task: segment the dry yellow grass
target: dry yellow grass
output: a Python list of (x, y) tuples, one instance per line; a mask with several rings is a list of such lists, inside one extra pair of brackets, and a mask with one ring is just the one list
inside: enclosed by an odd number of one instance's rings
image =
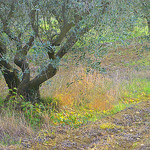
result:
[[(43, 97), (55, 97), (60, 100), (62, 106), (74, 107), (74, 105), (79, 106), (83, 105), (89, 107), (90, 109), (103, 110), (112, 109), (114, 104), (118, 103), (118, 100), (122, 99), (125, 95), (125, 93), (129, 93), (131, 89), (128, 89), (128, 85), (132, 83), (135, 78), (143, 79), (145, 78), (149, 78), (150, 70), (141, 70), (143, 69), (136, 70), (136, 68), (141, 59), (145, 58), (145, 66), (148, 62), (150, 60), (148, 54), (150, 53), (147, 51), (142, 51), (143, 47), (149, 45), (146, 43), (142, 44), (134, 43), (124, 48), (120, 47), (114, 48), (102, 61), (102, 67), (106, 67), (107, 71), (107, 74), (101, 74), (95, 70), (93, 73), (86, 73), (86, 68), (81, 64), (77, 67), (73, 65), (68, 65), (68, 69), (64, 69), (66, 68), (61, 66), (56, 76), (52, 78), (50, 85), (43, 84), (41, 92)], [(132, 61), (138, 62), (132, 66)]]
[(3, 77), (0, 76), (0, 97), (3, 98), (7, 95), (8, 91), (8, 89), (6, 84), (3, 78)]
[[(20, 139), (24, 138), (28, 138), (33, 136), (34, 135), (34, 131), (33, 130), (30, 126), (26, 121), (23, 115), (20, 114), (22, 113), (16, 114), (18, 113), (7, 110), (3, 110), (5, 111), (1, 111), (0, 120), (0, 144), (2, 144), (6, 145), (17, 144), (20, 140)], [(1, 145), (0, 146), (0, 148), (4, 149), (6, 149), (1, 147)], [(11, 147), (8, 148), (11, 149)]]
[(42, 97), (47, 97), (51, 96), (56, 98), (60, 100), (61, 107), (62, 106), (66, 106), (70, 107), (77, 106), (87, 106), (92, 109), (100, 109), (104, 110), (105, 109), (109, 109), (115, 98), (113, 94), (114, 94), (112, 89), (108, 90), (109, 87), (106, 87), (106, 84), (110, 84), (113, 82), (108, 78), (106, 78), (102, 75), (96, 72), (96, 71), (92, 74), (86, 74), (85, 70), (81, 65), (80, 67), (71, 69), (65, 71), (62, 69), (59, 70), (58, 74), (54, 77), (50, 86), (45, 86), (45, 84), (42, 88)]

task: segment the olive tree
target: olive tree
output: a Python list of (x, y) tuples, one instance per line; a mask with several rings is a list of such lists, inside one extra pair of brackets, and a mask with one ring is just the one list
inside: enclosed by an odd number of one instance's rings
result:
[[(69, 52), (79, 39), (92, 30), (96, 25), (100, 33), (104, 30), (109, 26), (112, 28), (116, 28), (120, 22), (121, 14), (124, 15), (124, 12), (129, 13), (127, 1), (95, 0), (42, 0), (44, 1), (36, 0), (1, 0), (0, 5), (0, 69), (8, 86), (9, 90), (9, 94), (7, 97), (8, 100), (14, 93), (23, 96), (25, 100), (30, 101), (34, 103), (40, 100), (40, 93), (39, 89), (40, 85), (46, 81), (54, 76), (57, 72), (59, 65), (58, 65), (63, 56)], [(31, 77), (31, 70), (29, 65), (32, 61), (32, 57), (27, 57), (32, 53), (36, 53), (37, 58), (34, 59), (39, 59), (40, 52), (44, 53), (47, 59), (43, 64), (46, 66), (42, 66), (38, 73), (33, 77)], [(119, 21), (116, 19), (119, 18)]]
[(150, 33), (150, 1), (148, 0), (134, 0), (130, 2), (130, 7), (134, 8), (133, 9), (133, 13), (134, 13), (136, 18), (145, 18), (147, 22), (148, 29), (148, 33)]
[(147, 21), (148, 29), (148, 33), (150, 33), (150, 1), (148, 0), (140, 0), (140, 7), (141, 5), (140, 10), (142, 11), (137, 11), (142, 13), (139, 13), (139, 15), (142, 15)]

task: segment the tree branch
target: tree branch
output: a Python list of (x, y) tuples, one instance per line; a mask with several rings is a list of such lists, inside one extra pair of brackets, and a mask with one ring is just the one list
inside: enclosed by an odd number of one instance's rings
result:
[(34, 79), (29, 82), (29, 86), (32, 87), (37, 87), (44, 82), (51, 78), (56, 74), (57, 70), (52, 64), (49, 64), (46, 68), (42, 70), (40, 74), (35, 77)]
[[(78, 10), (74, 10), (76, 14), (74, 16), (74, 24), (73, 22), (69, 23), (68, 24), (66, 19), (65, 12), (66, 6), (66, 2), (65, 0), (62, 6), (62, 16), (63, 20), (61, 20), (61, 24), (63, 21), (63, 26), (61, 30), (61, 32), (57, 38), (53, 41), (52, 42), (52, 46), (60, 46), (61, 43), (64, 38), (71, 28), (73, 27), (83, 19), (83, 17), (87, 16), (88, 14), (89, 16), (90, 10), (86, 10), (86, 12), (83, 12), (83, 13), (79, 15), (77, 11)], [(60, 22), (59, 19), (59, 18), (56, 13), (53, 13), (56, 18), (58, 22)]]
[(30, 71), (28, 62), (26, 60), (26, 56), (30, 48), (33, 46), (35, 37), (37, 34), (37, 30), (35, 24), (35, 17), (36, 13), (35, 13), (36, 11), (35, 10), (31, 10), (31, 13), (29, 15), (31, 22), (32, 29), (33, 29), (36, 35), (35, 36), (33, 35), (30, 36), (29, 40), (24, 47), (20, 49), (19, 45), (17, 51), (17, 52), (14, 59), (15, 64), (21, 68), (23, 75), (21, 83), (21, 85), (25, 83), (30, 81)]
[[(79, 38), (89, 31), (92, 27), (87, 27), (89, 26), (82, 28), (84, 29), (78, 30), (77, 30), (76, 34), (74, 31), (72, 34), (68, 39), (65, 44), (61, 47), (59, 51), (57, 52), (56, 57), (62, 58), (70, 49), (71, 48), (73, 47), (76, 42), (77, 42)], [(78, 28), (77, 26), (76, 28)]]
[(64, 0), (62, 7), (62, 15), (64, 27), (66, 24), (66, 20), (67, 22), (65, 14), (66, 8), (66, 0)]
[(10, 39), (15, 41), (18, 42), (18, 38), (16, 36), (12, 35), (12, 34), (8, 26), (8, 21), (3, 18), (1, 14), (0, 13), (0, 18), (3, 24), (3, 31), (7, 34)]
[[(0, 69), (4, 77), (9, 89), (14, 89), (16, 87), (17, 89), (18, 85), (19, 87), (20, 81), (18, 77), (18, 70), (13, 68), (3, 57), (3, 54), (7, 53), (6, 52), (6, 47), (0, 40)], [(10, 94), (12, 94), (11, 91)]]
[(3, 24), (3, 29), (6, 34), (7, 34), (10, 39), (18, 42), (18, 38), (12, 34), (8, 26), (8, 22), (11, 18), (13, 16), (14, 8), (15, 10), (15, 5), (14, 4), (15, 0), (13, 0), (11, 4), (10, 10), (5, 20), (1, 14), (0, 13), (0, 18)]
[(9, 89), (13, 89), (18, 87), (20, 83), (20, 81), (18, 77), (18, 70), (13, 68), (8, 62), (1, 57), (0, 58), (0, 69), (4, 77)]
[(35, 23), (36, 14), (36, 10), (31, 10), (30, 14), (29, 15), (31, 23), (32, 28), (34, 32), (36, 38), (38, 35), (38, 27)]
[(11, 20), (10, 19), (13, 15), (13, 14), (15, 7), (15, 0), (12, 0), (12, 2), (9, 13), (8, 12), (7, 20)]
[[(57, 69), (51, 64), (50, 64), (44, 69), (43, 70), (43, 71), (32, 80), (30, 81), (28, 86), (33, 87), (31, 86), (35, 87), (38, 86), (55, 75), (57, 71)], [(77, 41), (79, 38), (79, 36), (83, 36), (84, 34), (90, 30), (89, 26), (82, 29), (83, 30), (78, 30), (78, 32), (76, 33), (73, 32), (71, 36), (69, 38), (66, 43), (59, 51), (56, 55), (57, 57), (62, 58), (69, 50)]]
[(57, 38), (52, 42), (52, 46), (59, 46), (63, 39), (71, 28), (76, 24), (73, 23), (69, 23), (67, 24), (63, 27), (61, 32)]

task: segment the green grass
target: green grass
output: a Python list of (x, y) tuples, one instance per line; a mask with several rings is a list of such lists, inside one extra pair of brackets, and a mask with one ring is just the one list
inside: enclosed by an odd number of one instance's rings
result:
[(116, 125), (112, 123), (103, 123), (105, 124), (101, 124), (100, 127), (102, 129), (113, 129), (117, 128), (120, 129), (124, 129), (122, 126)]
[[(67, 125), (74, 128), (80, 127), (81, 125), (86, 124), (90, 121), (95, 121), (105, 116), (111, 115), (124, 109), (128, 106), (131, 106), (128, 104), (119, 103), (117, 106), (116, 104), (112, 110), (103, 111), (91, 110), (87, 108), (82, 107), (78, 107), (78, 109), (76, 110), (68, 108), (62, 109), (60, 110), (52, 109), (51, 104), (45, 103), (36, 104), (34, 105), (29, 102), (22, 102), (21, 107), (22, 107), (22, 111), (21, 113), (25, 118), (27, 122), (33, 129), (40, 128), (45, 122), (45, 115), (47, 115), (49, 116), (49, 120), (46, 120), (52, 125), (60, 125), (64, 126)], [(13, 112), (15, 108), (9, 106), (5, 108), (3, 106), (3, 112), (7, 112), (7, 114), (11, 118), (14, 113)], [(15, 117), (19, 118), (18, 117), (20, 116), (21, 117), (17, 112), (16, 110)], [(14, 105), (14, 101), (10, 101), (13, 107)]]
[(149, 79), (133, 78), (132, 81), (131, 81), (127, 84), (126, 85), (126, 91), (122, 93), (122, 94), (124, 98), (137, 98), (141, 99), (139, 98), (144, 95), (147, 96), (145, 95), (150, 95), (150, 87), (149, 89), (150, 85), (150, 81)]
[(12, 145), (19, 144), (19, 141), (18, 141), (14, 139), (12, 139), (14, 138), (10, 136), (8, 132), (8, 134), (6, 133), (4, 133), (2, 140), (1, 139), (0, 144), (7, 146), (8, 145)]

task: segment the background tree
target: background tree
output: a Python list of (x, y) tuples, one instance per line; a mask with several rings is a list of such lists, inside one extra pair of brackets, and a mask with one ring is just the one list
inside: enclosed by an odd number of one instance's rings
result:
[[(102, 34), (103, 30), (111, 29), (116, 31), (117, 25), (119, 29), (119, 24), (126, 24), (125, 20), (127, 21), (133, 14), (131, 13), (133, 9), (129, 5), (126, 0), (125, 1), (95, 0), (46, 0), (41, 1), (37, 0), (1, 0), (0, 5), (0, 69), (4, 77), (9, 89), (11, 89), (7, 98), (8, 99), (14, 94), (21, 95), (26, 99), (24, 100), (35, 102), (40, 100), (40, 95), (39, 88), (42, 83), (53, 77), (56, 73), (58, 69), (59, 63), (61, 59), (67, 53), (68, 53), (77, 42), (80, 39), (87, 33), (95, 31), (95, 32), (99, 31), (100, 35), (98, 35), (98, 43), (99, 45), (102, 39)], [(31, 77), (31, 72), (29, 62), (36, 62), (35, 64), (39, 63), (40, 54), (44, 55), (44, 60), (43, 57), (40, 63), (41, 68), (37, 73), (35, 77)], [(34, 54), (35, 58), (31, 57), (32, 54)], [(121, 34), (123, 30), (119, 30)], [(123, 20), (125, 22), (120, 22)]]
[(134, 13), (136, 18), (138, 19), (139, 18), (145, 18), (147, 22), (148, 28), (148, 33), (150, 33), (150, 1), (148, 0), (137, 0), (130, 2), (130, 4), (133, 9), (133, 13)]
[(150, 35), (150, 1), (146, 0), (142, 0), (140, 1), (141, 3), (141, 9), (143, 16), (147, 21), (148, 27), (148, 32)]

